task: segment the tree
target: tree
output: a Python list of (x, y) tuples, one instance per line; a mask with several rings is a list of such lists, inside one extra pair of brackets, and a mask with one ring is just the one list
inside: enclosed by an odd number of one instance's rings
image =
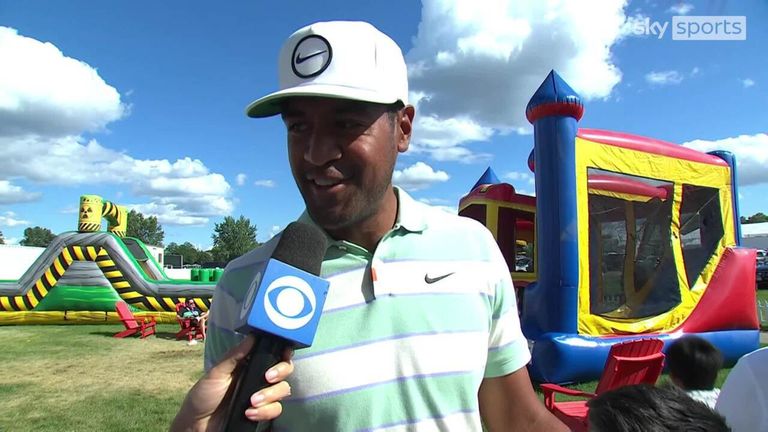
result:
[(198, 258), (198, 264), (202, 264), (212, 262), (214, 261), (211, 251), (199, 251)]
[(162, 227), (155, 216), (146, 217), (141, 213), (131, 209), (128, 214), (127, 235), (129, 237), (134, 237), (149, 245), (163, 246), (164, 232)]
[(215, 261), (228, 262), (260, 245), (256, 240), (256, 226), (251, 224), (250, 220), (241, 215), (236, 221), (233, 217), (227, 216), (222, 223), (215, 224), (213, 239), (213, 247), (211, 253)]
[(38, 226), (27, 228), (24, 231), (24, 237), (19, 244), (24, 246), (47, 247), (55, 237), (55, 236), (49, 229)]
[(742, 224), (748, 224), (757, 223), (768, 222), (768, 216), (761, 212), (759, 212), (747, 218), (743, 216), (741, 216), (740, 221)]
[(176, 243), (172, 242), (165, 249), (166, 255), (171, 254), (177, 254), (182, 256), (184, 264), (202, 264), (200, 258), (204, 252), (200, 251), (190, 242), (186, 242), (180, 245)]

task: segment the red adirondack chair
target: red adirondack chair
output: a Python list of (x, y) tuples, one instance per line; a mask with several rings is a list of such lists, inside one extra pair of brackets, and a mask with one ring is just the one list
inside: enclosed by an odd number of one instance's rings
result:
[(177, 320), (180, 326), (180, 330), (176, 334), (176, 340), (186, 338), (190, 341), (198, 339), (204, 339), (204, 329), (200, 328), (206, 324), (202, 322), (195, 323), (193, 319), (186, 319), (179, 316), (180, 309), (184, 306), (184, 302), (179, 302), (175, 307), (177, 315)]
[(611, 348), (605, 364), (604, 370), (594, 393), (585, 392), (566, 388), (555, 384), (540, 384), (544, 395), (545, 406), (557, 417), (574, 431), (588, 431), (587, 419), (588, 409), (585, 401), (576, 401), (558, 402), (554, 399), (556, 393), (579, 397), (592, 398), (604, 392), (623, 386), (637, 384), (647, 384), (654, 385), (662, 371), (664, 362), (663, 343), (660, 339), (652, 338), (646, 338), (614, 344)]
[(122, 301), (115, 302), (115, 308), (118, 315), (125, 328), (126, 329), (114, 335), (117, 338), (124, 338), (138, 333), (142, 339), (148, 336), (156, 333), (156, 322), (154, 317), (150, 317), (140, 320), (135, 317), (134, 316), (126, 303)]

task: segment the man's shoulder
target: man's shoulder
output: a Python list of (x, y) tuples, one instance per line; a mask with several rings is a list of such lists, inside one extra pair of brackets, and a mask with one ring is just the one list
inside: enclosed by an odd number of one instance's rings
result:
[(422, 203), (417, 203), (421, 208), (424, 214), (428, 229), (457, 231), (464, 232), (471, 235), (479, 235), (486, 236), (490, 234), (486, 226), (474, 219), (458, 215), (445, 210), (441, 208)]

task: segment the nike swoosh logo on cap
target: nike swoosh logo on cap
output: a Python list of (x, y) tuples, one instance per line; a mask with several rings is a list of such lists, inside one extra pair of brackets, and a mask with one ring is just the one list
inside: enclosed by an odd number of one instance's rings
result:
[(435, 277), (431, 277), (427, 274), (425, 274), (424, 280), (427, 284), (431, 284), (437, 282), (450, 276), (454, 274), (454, 272), (450, 272), (450, 273)]
[(301, 53), (297, 53), (295, 60), (295, 64), (300, 64), (308, 60), (309, 59), (317, 56), (327, 52), (327, 50), (320, 50), (322, 51), (315, 52), (304, 57), (301, 56)]

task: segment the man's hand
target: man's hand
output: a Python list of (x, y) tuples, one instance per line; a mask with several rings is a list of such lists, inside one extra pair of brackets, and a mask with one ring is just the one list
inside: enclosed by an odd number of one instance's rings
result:
[[(249, 335), (245, 340), (228, 352), (222, 361), (215, 366), (192, 387), (185, 399), (170, 428), (171, 432), (190, 431), (204, 431), (217, 432), (221, 430), (226, 422), (231, 396), (234, 386), (237, 368), (250, 351), (256, 338)], [(293, 364), (290, 359), (293, 351), (287, 349), (283, 356), (284, 360), (268, 370), (265, 376), (270, 385), (251, 396), (251, 407), (245, 411), (246, 417), (253, 421), (266, 421), (278, 417), (282, 411), (281, 400), (290, 395), (290, 386), (285, 380), (293, 371)]]

